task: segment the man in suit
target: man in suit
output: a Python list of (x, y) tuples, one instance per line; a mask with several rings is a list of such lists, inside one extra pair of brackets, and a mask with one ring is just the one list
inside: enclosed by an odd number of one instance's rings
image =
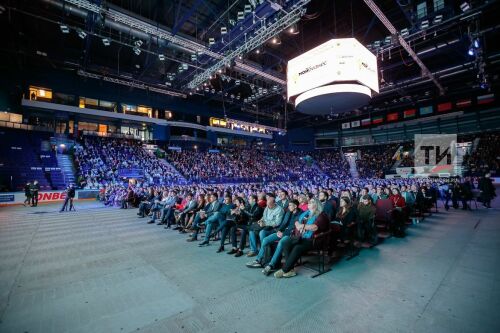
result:
[(202, 210), (197, 213), (194, 219), (193, 223), (193, 227), (195, 231), (191, 237), (186, 240), (189, 242), (197, 241), (197, 236), (199, 232), (201, 223), (205, 222), (207, 225), (213, 221), (215, 221), (219, 218), (217, 213), (221, 206), (220, 202), (218, 200), (218, 196), (215, 192), (210, 195), (209, 200), (209, 204)]
[(230, 213), (231, 209), (235, 207), (232, 201), (231, 196), (226, 194), (223, 203), (218, 211), (213, 215), (218, 218), (207, 219), (206, 224), (206, 228), (204, 241), (199, 244), (199, 247), (209, 245), (209, 241), (210, 237), (215, 236), (211, 232), (213, 228), (219, 226), (214, 233), (215, 234), (222, 230), (224, 227), (226, 222), (226, 218)]
[(178, 226), (173, 230), (182, 230), (183, 228), (183, 223), (187, 215), (188, 214), (196, 209), (197, 205), (197, 203), (195, 199), (194, 201), (193, 194), (189, 193), (186, 196), (186, 206), (180, 211), (175, 210), (178, 214), (177, 216), (177, 220)]

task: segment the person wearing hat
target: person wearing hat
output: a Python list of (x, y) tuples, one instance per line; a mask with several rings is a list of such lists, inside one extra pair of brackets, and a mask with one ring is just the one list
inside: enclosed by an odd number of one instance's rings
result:
[[(295, 223), (303, 212), (299, 207), (299, 201), (294, 199), (289, 201), (287, 209), (284, 214), (282, 220), (275, 233), (270, 234), (262, 240), (261, 247), (257, 256), (254, 261), (247, 263), (247, 267), (254, 268), (260, 268), (266, 266), (262, 272), (266, 275), (268, 275), (277, 268), (277, 266), (281, 259), (283, 241), (287, 238), (294, 229)], [(279, 241), (271, 260), (264, 259), (271, 256), (270, 250), (271, 250), (270, 244), (271, 245), (277, 241)]]
[(248, 257), (256, 256), (258, 251), (257, 246), (257, 238), (258, 236), (261, 242), (265, 237), (272, 233), (273, 233), (275, 227), (279, 225), (284, 215), (284, 211), (282, 207), (276, 204), (275, 200), (276, 198), (275, 194), (269, 191), (266, 195), (266, 200), (267, 204), (265, 209), (261, 220), (251, 226), (249, 234), (250, 244), (250, 250), (247, 254)]

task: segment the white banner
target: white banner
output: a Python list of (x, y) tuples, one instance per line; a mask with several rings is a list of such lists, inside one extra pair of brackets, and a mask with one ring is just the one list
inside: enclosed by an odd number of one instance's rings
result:
[(360, 121), (358, 120), (354, 121), (351, 122), (351, 127), (359, 127), (360, 125)]
[(350, 123), (348, 122), (346, 123), (342, 123), (342, 129), (349, 129), (350, 127)]

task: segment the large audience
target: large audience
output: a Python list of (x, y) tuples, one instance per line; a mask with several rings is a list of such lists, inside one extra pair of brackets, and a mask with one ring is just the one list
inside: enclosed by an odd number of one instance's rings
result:
[[(123, 208), (138, 207), (138, 218), (147, 218), (148, 224), (164, 225), (166, 229), (175, 229), (190, 236), (185, 240), (192, 243), (199, 241), (198, 246), (203, 247), (213, 242), (218, 244), (216, 253), (225, 252), (236, 257), (246, 255), (250, 260), (246, 265), (250, 268), (260, 268), (265, 276), (273, 273), (276, 278), (296, 276), (294, 268), (301, 256), (325, 242), (330, 256), (335, 257), (346, 251), (345, 247), (346, 241), (356, 252), (365, 247), (375, 247), (383, 236), (405, 237), (405, 230), (409, 221), (421, 218), (437, 205), (437, 199), (441, 199), (446, 209), (455, 208), (470, 209), (470, 200), (475, 187), (484, 192), (484, 205), (489, 208), (486, 196), (494, 197), (491, 180), (485, 176), (479, 182), (468, 178), (452, 181), (437, 179), (398, 179), (394, 180), (376, 179), (324, 179), (319, 183), (312, 180), (211, 185), (207, 184), (164, 186), (131, 185), (127, 187), (119, 185), (107, 187), (100, 192), (100, 198), (107, 205), (115, 205)], [(376, 223), (383, 223), (385, 234), (378, 231)], [(249, 250), (245, 253), (247, 236)], [(231, 247), (226, 249), (226, 238)]]
[[(218, 151), (168, 151), (166, 157), (168, 164), (145, 150), (139, 143), (84, 137), (74, 151), (83, 186), (99, 188), (99, 198), (106, 205), (124, 209), (135, 207), (139, 218), (147, 218), (147, 223), (161, 225), (188, 235), (187, 241), (203, 247), (213, 242), (217, 243), (217, 253), (225, 252), (236, 257), (245, 256), (249, 258), (246, 267), (259, 268), (265, 276), (273, 273), (276, 278), (296, 276), (295, 268), (300, 258), (311, 250), (321, 248), (331, 258), (354, 253), (365, 247), (375, 247), (383, 237), (405, 237), (407, 225), (423, 219), (441, 199), (445, 209), (469, 209), (475, 193), (480, 193), (483, 205), (489, 208), (495, 192), (489, 175), (481, 178), (444, 179), (414, 178), (384, 179), (384, 174), (401, 156), (394, 158), (399, 144), (357, 149), (358, 157), (359, 178), (351, 177), (348, 163), (341, 150), (324, 150), (308, 153), (267, 151), (256, 149), (231, 148)], [(481, 149), (467, 160), (479, 168), (497, 166), (498, 159), (487, 155), (497, 155), (496, 149)], [(132, 183), (120, 178), (119, 169), (141, 168), (145, 175)], [(228, 239), (230, 247), (226, 248)]]
[(81, 187), (88, 189), (97, 189), (105, 185), (111, 185), (122, 184), (127, 171), (135, 170), (140, 172), (141, 180), (148, 184), (169, 184), (181, 181), (182, 177), (168, 166), (165, 162), (158, 158), (152, 153), (145, 150), (140, 142), (132, 140), (94, 137), (90, 136), (85, 136), (74, 146), (74, 162), (77, 169), (78, 183)]

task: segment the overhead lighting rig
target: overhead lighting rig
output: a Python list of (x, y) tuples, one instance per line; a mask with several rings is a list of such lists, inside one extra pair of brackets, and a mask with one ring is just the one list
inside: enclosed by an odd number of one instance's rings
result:
[(298, 21), (305, 14), (306, 10), (304, 7), (310, 0), (302, 0), (295, 5), (292, 10), (268, 25), (264, 24), (258, 29), (255, 32), (253, 36), (248, 37), (246, 41), (203, 72), (195, 77), (192, 81), (188, 83), (187, 87), (191, 89), (195, 88), (211, 77), (218, 69), (231, 64), (237, 57), (260, 46), (277, 34)]
[(128, 81), (123, 79), (96, 74), (84, 71), (85, 70), (78, 70), (78, 75), (85, 77), (102, 80), (104, 81), (140, 89), (147, 90), (159, 93), (176, 97), (185, 98), (187, 97), (186, 94), (174, 91), (164, 89), (145, 84), (141, 82)]

